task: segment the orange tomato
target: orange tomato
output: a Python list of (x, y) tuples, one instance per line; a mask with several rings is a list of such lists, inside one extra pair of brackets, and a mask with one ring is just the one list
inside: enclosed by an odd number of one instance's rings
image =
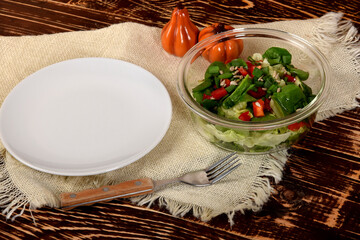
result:
[[(220, 41), (207, 49), (201, 55), (210, 62), (219, 61), (226, 63), (234, 59), (238, 58), (243, 49), (243, 41), (240, 39), (229, 38), (229, 40), (224, 41)], [(209, 37), (219, 33), (234, 29), (233, 27), (219, 23), (216, 23), (212, 25), (201, 30), (199, 34), (199, 41), (203, 40)]]

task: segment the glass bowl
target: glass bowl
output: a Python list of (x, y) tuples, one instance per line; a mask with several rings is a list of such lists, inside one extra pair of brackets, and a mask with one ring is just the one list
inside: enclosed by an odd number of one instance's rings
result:
[[(180, 63), (177, 74), (177, 87), (179, 95), (183, 101), (190, 110), (195, 127), (202, 136), (208, 141), (223, 149), (240, 152), (246, 154), (262, 154), (282, 150), (288, 148), (308, 133), (315, 119), (317, 111), (324, 101), (327, 94), (331, 80), (330, 69), (328, 62), (322, 53), (315, 47), (305, 40), (295, 35), (285, 32), (271, 29), (251, 28), (240, 28), (217, 34), (202, 41), (201, 41), (191, 48), (185, 55)], [(196, 101), (192, 95), (192, 89), (200, 83), (200, 80), (204, 79), (204, 74), (210, 63), (201, 56), (203, 52), (218, 43), (230, 39), (242, 39), (244, 48), (239, 57), (245, 60), (254, 53), (264, 53), (269, 47), (278, 47), (287, 49), (292, 54), (292, 59), (291, 63), (297, 68), (309, 72), (309, 77), (306, 81), (306, 84), (311, 87), (313, 92), (316, 96), (308, 105), (292, 114), (283, 117), (268, 121), (261, 122), (243, 121), (230, 119), (223, 117), (211, 112), (204, 108)], [(293, 131), (291, 126), (301, 122), (307, 123), (301, 126), (298, 131)]]

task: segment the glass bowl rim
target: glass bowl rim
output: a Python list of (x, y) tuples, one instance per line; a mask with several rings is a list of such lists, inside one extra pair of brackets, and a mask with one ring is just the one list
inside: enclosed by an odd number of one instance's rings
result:
[[(306, 40), (294, 34), (279, 30), (267, 28), (235, 28), (235, 29), (214, 35), (203, 40), (194, 45), (183, 57), (179, 64), (177, 72), (177, 90), (180, 97), (190, 110), (207, 121), (214, 124), (230, 128), (233, 128), (245, 130), (269, 130), (284, 127), (302, 120), (310, 116), (317, 111), (324, 101), (329, 90), (329, 85), (331, 81), (330, 66), (328, 61), (321, 51), (315, 46), (310, 43)], [(292, 114), (275, 120), (260, 122), (248, 122), (229, 119), (219, 116), (211, 112), (200, 106), (194, 99), (186, 88), (184, 79), (185, 79), (186, 70), (189, 66), (191, 61), (198, 53), (198, 51), (218, 41), (223, 38), (240, 36), (243, 37), (250, 34), (257, 35), (260, 37), (275, 37), (276, 40), (280, 40), (286, 42), (295, 43), (304, 47), (312, 53), (320, 62), (321, 70), (320, 68), (321, 87), (315, 98), (306, 106), (302, 109)]]

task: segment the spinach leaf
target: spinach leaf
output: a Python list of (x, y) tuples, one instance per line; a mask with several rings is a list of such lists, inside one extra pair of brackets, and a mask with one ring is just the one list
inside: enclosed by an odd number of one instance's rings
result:
[(281, 64), (286, 65), (291, 64), (291, 59), (292, 57), (290, 53), (286, 49), (277, 47), (271, 47), (263, 54), (263, 58), (267, 58), (267, 59), (270, 64), (270, 65)]
[(282, 109), (283, 113), (286, 115), (290, 114), (295, 112), (297, 108), (301, 108), (307, 105), (307, 98), (303, 92), (299, 87), (294, 84), (291, 85), (287, 85), (281, 88), (281, 91), (273, 94), (272, 99), (277, 102)]

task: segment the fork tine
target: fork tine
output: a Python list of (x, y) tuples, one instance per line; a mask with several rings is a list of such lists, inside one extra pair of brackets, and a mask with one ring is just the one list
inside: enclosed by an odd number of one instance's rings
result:
[(225, 161), (224, 161), (220, 164), (214, 168), (210, 171), (208, 171), (206, 172), (208, 176), (213, 174), (221, 169), (225, 166), (229, 165), (231, 163), (236, 159), (238, 158), (238, 156), (234, 156), (230, 158)]
[(239, 160), (236, 156), (235, 158), (231, 159), (231, 161), (227, 162), (226, 165), (219, 167), (212, 171), (212, 173), (208, 173), (207, 175), (210, 181), (226, 171), (230, 168), (232, 167), (239, 162), (240, 158)]
[(240, 163), (236, 165), (227, 171), (216, 177), (215, 179), (211, 180), (211, 184), (213, 184), (220, 180), (229, 174), (233, 171), (242, 164)]
[(206, 172), (210, 171), (217, 167), (219, 165), (224, 162), (228, 159), (236, 154), (236, 152), (234, 152), (226, 156), (222, 159), (212, 165), (206, 169)]

